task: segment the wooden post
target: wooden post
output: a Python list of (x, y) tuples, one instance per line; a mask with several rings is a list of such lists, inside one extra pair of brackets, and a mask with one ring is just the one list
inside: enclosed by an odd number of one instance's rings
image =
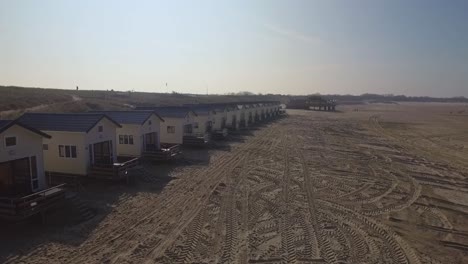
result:
[(47, 221), (46, 216), (46, 212), (45, 211), (41, 211), (40, 216), (41, 214), (41, 224), (46, 224), (46, 219)]

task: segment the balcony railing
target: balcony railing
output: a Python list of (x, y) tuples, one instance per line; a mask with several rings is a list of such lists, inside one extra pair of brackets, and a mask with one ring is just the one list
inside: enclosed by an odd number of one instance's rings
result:
[(0, 197), (0, 218), (8, 220), (19, 220), (27, 218), (33, 215), (44, 211), (61, 203), (65, 201), (65, 184), (61, 184), (32, 194), (20, 197)]
[(156, 150), (146, 151), (143, 152), (143, 156), (146, 158), (154, 160), (168, 160), (173, 159), (180, 155), (181, 153), (180, 149), (180, 145), (176, 144), (175, 145), (169, 144), (161, 144), (161, 145), (160, 149)]
[(192, 132), (194, 133), (184, 133), (183, 137), (189, 137), (202, 138), (209, 139), (210, 134), (208, 133), (196, 132)]
[(210, 133), (202, 133), (198, 132), (196, 133), (184, 134), (183, 141), (183, 145), (201, 146), (204, 145), (210, 141), (211, 135)]
[(123, 178), (127, 177), (127, 170), (128, 170), (138, 165), (139, 161), (139, 158), (135, 158), (122, 163), (104, 164), (96, 164), (91, 167), (89, 174), (89, 176), (96, 178), (106, 179), (113, 180), (123, 179)]

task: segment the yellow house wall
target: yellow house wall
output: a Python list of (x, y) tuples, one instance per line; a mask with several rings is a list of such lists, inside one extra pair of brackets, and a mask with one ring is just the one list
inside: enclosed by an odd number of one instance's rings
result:
[[(44, 150), (44, 166), (46, 171), (53, 172), (65, 173), (83, 175), (87, 175), (87, 165), (89, 156), (85, 138), (86, 134), (81, 132), (73, 132), (51, 131), (43, 131), (53, 137), (50, 139), (43, 139), (43, 143), (48, 145), (48, 150)], [(59, 145), (68, 145), (77, 147), (77, 157), (73, 158), (59, 157)]]
[[(117, 139), (116, 133), (118, 127), (112, 122), (106, 118), (104, 118), (98, 122), (86, 135), (86, 147), (93, 144), (105, 141), (112, 141), (112, 147), (113, 161), (116, 162), (117, 160), (117, 143), (116, 139)], [(88, 168), (91, 166), (91, 162), (89, 158), (89, 154), (86, 160), (87, 161), (86, 165)], [(103, 126), (103, 132), (99, 132), (98, 129), (99, 126)], [(88, 152), (89, 153), (89, 149)]]
[[(186, 117), (183, 118), (165, 117), (162, 118), (166, 121), (160, 125), (160, 135), (161, 143), (178, 144), (182, 144), (183, 142), (183, 129), (184, 125), (191, 124), (193, 125), (195, 116), (192, 112), (189, 112)], [(175, 126), (175, 133), (173, 134), (167, 133), (167, 127), (169, 126)]]
[[(0, 146), (0, 162), (5, 162), (18, 159), (35, 156), (36, 157), (37, 169), (38, 177), (39, 189), (43, 189), (47, 187), (46, 184), (44, 169), (44, 163), (42, 147), (43, 141), (43, 137), (22, 127), (17, 125), (14, 125), (8, 129), (0, 134), (1, 143)], [(9, 147), (5, 147), (5, 137), (9, 137), (11, 136), (16, 136), (17, 140), (17, 145)]]
[[(141, 155), (142, 147), (142, 142), (141, 125), (129, 124), (121, 124), (123, 128), (117, 128), (116, 132), (117, 154), (119, 156), (128, 156), (137, 157)], [(127, 144), (119, 144), (119, 135), (133, 135), (133, 145)]]

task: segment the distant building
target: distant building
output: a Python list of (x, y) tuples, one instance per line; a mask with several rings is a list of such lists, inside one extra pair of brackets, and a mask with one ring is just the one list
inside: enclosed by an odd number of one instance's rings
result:
[(309, 110), (330, 111), (335, 111), (336, 109), (336, 102), (333, 100), (326, 99), (321, 97), (322, 96), (310, 96), (306, 98), (292, 99), (286, 104), (286, 108), (291, 109), (302, 109)]
[(194, 130), (195, 118), (198, 115), (188, 107), (177, 106), (163, 107), (153, 107), (136, 107), (136, 110), (153, 110), (166, 121), (161, 125), (160, 134), (161, 143), (170, 144), (183, 144), (183, 139), (184, 135), (192, 135)]
[(160, 151), (160, 135), (161, 125), (165, 121), (156, 112), (151, 110), (149, 111), (110, 111), (98, 112), (108, 116), (120, 124), (121, 128), (117, 128), (117, 155), (124, 160), (128, 158), (141, 157), (146, 152)]

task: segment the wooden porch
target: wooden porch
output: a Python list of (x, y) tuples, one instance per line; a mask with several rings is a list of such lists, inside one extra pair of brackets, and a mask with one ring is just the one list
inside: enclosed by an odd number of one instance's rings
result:
[(227, 137), (228, 135), (228, 129), (224, 128), (225, 129), (217, 130), (213, 131), (212, 134), (212, 138), (215, 139), (223, 139)]
[(183, 137), (183, 145), (196, 146), (201, 146), (205, 145), (209, 142), (211, 137), (210, 133), (185, 133)]
[(45, 213), (48, 209), (61, 205), (65, 200), (65, 184), (61, 184), (29, 195), (16, 197), (13, 196), (9, 197), (0, 197), (0, 219), (12, 221), (17, 221), (22, 220), (39, 213)]
[(181, 154), (180, 145), (176, 144), (161, 144), (161, 145), (160, 149), (146, 150), (142, 153), (143, 158), (152, 160), (157, 161), (161, 161), (174, 159), (180, 155)]
[(123, 163), (103, 164), (94, 164), (90, 169), (88, 176), (99, 179), (114, 180), (120, 180), (128, 177), (127, 171), (132, 168), (137, 166), (139, 163), (139, 158), (134, 158)]

